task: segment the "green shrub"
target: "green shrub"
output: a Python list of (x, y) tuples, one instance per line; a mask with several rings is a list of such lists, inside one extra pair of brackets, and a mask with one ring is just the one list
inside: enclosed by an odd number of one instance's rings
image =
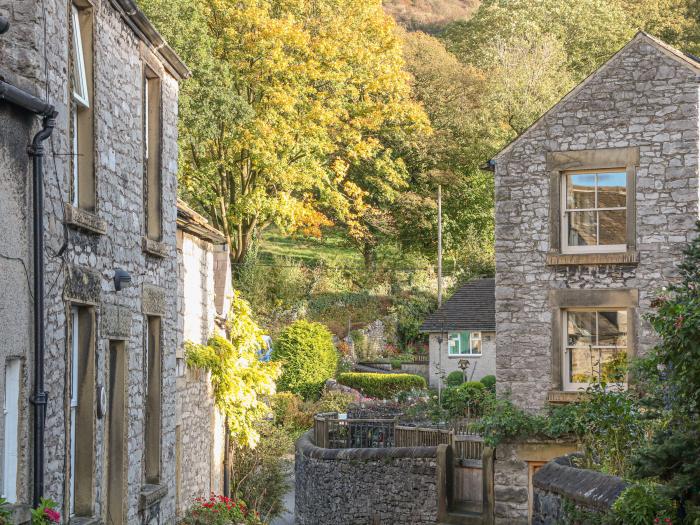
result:
[(480, 415), (482, 406), (486, 393), (486, 388), (482, 383), (473, 381), (462, 383), (462, 384), (456, 387), (450, 387), (445, 390), (442, 400), (444, 408), (453, 416), (458, 417), (468, 415)]
[(299, 433), (313, 427), (313, 414), (305, 410), (303, 399), (299, 395), (289, 392), (279, 392), (272, 397), (271, 402), (271, 407), (273, 412), (275, 424), (284, 428), (292, 433)]
[(282, 374), (277, 383), (278, 390), (295, 392), (305, 399), (312, 399), (318, 397), (325, 381), (335, 375), (338, 365), (338, 355), (333, 343), (331, 334), (321, 323), (314, 323), (303, 320), (299, 320), (287, 327), (280, 335), (275, 343), (272, 355), (273, 359), (282, 362)]
[(493, 393), (495, 393), (496, 379), (497, 378), (493, 375), (487, 375), (480, 379), (480, 381), (486, 388), (488, 390)]
[(463, 383), (464, 383), (464, 373), (461, 371), (454, 371), (447, 375), (446, 382), (447, 387), (457, 387)]
[(425, 379), (420, 376), (411, 374), (392, 374), (370, 373), (345, 373), (339, 375), (338, 382), (342, 384), (362, 391), (366, 396), (383, 399), (393, 398), (401, 392), (416, 389), (425, 389), (427, 386)]
[(675, 522), (675, 513), (673, 502), (662, 491), (659, 485), (649, 483), (632, 485), (625, 489), (612, 506), (613, 515), (624, 525), (645, 525), (654, 523), (657, 517), (662, 524), (667, 517), (671, 522)]
[[(262, 438), (255, 449), (237, 444), (232, 448), (231, 459), (231, 494), (246, 501), (249, 509), (258, 512), (265, 524), (285, 510), (283, 498), (289, 489), (288, 473), (292, 466), (289, 457), (293, 454), (295, 434), (268, 421), (260, 421), (257, 428)], [(239, 521), (228, 521), (224, 523), (239, 523)]]

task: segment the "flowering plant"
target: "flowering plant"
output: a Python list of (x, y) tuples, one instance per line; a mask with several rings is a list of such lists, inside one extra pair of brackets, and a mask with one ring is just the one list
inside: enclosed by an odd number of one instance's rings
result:
[(55, 510), (57, 503), (48, 498), (41, 498), (39, 506), (31, 511), (31, 525), (50, 525), (54, 523), (60, 523), (61, 517), (59, 512)]
[(257, 512), (250, 510), (244, 501), (231, 498), (221, 495), (217, 495), (212, 493), (209, 498), (196, 498), (193, 505), (187, 512), (183, 523), (191, 525), (263, 525)]

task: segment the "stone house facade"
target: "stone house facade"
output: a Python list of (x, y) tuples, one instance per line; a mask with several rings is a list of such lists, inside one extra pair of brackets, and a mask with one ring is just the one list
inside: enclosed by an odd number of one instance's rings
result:
[[(643, 354), (655, 344), (654, 332), (644, 316), (651, 311), (652, 298), (675, 279), (684, 247), (695, 234), (694, 224), (698, 217), (698, 151), (700, 62), (642, 32), (495, 157), (496, 215), (496, 370), (498, 391), (529, 411), (540, 411), (550, 402), (567, 402), (590, 382), (625, 383), (619, 367), (630, 356)], [(539, 464), (563, 453), (561, 443), (552, 449), (542, 445), (525, 459), (514, 444), (496, 451), (495, 485), (496, 523), (526, 523), (530, 501), (528, 483)]]
[(204, 345), (212, 335), (223, 332), (221, 327), (229, 312), (233, 293), (229, 252), (223, 234), (209, 225), (206, 219), (191, 209), (183, 201), (178, 201), (177, 240), (178, 266), (178, 325), (177, 375), (176, 445), (176, 495), (177, 513), (180, 517), (197, 497), (207, 496), (211, 493), (221, 494), (225, 492), (224, 479), (227, 439), (224, 417), (215, 406), (212, 387), (207, 373), (186, 366), (185, 341)]
[[(66, 523), (174, 523), (176, 507), (176, 354), (178, 345), (176, 219), (178, 82), (190, 72), (131, 0), (0, 0), (0, 15), (10, 28), (0, 39), (0, 76), (4, 82), (51, 103), (57, 112), (53, 133), (45, 143), (44, 178), (44, 264), (45, 388), (47, 392), (45, 427), (44, 495), (55, 500)], [(31, 165), (25, 147), (40, 128), (40, 120), (0, 98), (0, 208), (3, 213), (0, 276), (4, 291), (0, 300), (0, 393), (19, 415), (2, 419), (2, 494), (11, 496), (18, 522), (25, 521), (33, 497), (32, 482), (37, 476), (31, 452), (34, 439), (32, 392), (33, 385), (32, 258), (33, 247)]]
[(420, 328), (421, 332), (429, 334), (429, 365), (428, 380), (431, 387), (445, 386), (445, 380), (450, 373), (457, 371), (462, 372), (460, 362), (468, 361), (468, 365), (464, 372), (468, 380), (478, 381), (488, 375), (495, 375), (496, 368), (495, 319), (495, 281), (492, 277), (472, 280), (463, 285), (439, 308), (425, 319)]

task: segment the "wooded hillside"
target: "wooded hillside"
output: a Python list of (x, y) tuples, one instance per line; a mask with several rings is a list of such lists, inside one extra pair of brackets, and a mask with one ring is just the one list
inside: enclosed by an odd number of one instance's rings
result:
[(475, 11), (479, 4), (479, 0), (384, 0), (383, 4), (386, 12), (390, 14), (399, 24), (410, 30), (422, 30), (430, 33), (438, 31), (447, 24), (453, 21), (466, 19)]

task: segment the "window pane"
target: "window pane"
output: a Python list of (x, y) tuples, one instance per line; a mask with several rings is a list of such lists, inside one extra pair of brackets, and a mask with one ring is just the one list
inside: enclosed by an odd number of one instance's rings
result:
[(621, 311), (602, 311), (598, 312), (598, 345), (603, 346), (609, 346), (626, 347), (627, 343), (627, 312), (623, 310)]
[(598, 208), (626, 207), (626, 173), (599, 173), (597, 182), (598, 188)]
[(481, 340), (480, 335), (481, 334), (477, 333), (476, 334), (472, 334), (471, 343), (471, 353), (480, 355), (482, 353), (481, 346)]
[(568, 246), (594, 246), (597, 244), (596, 225), (596, 212), (592, 211), (584, 212), (569, 212), (568, 219)]
[(567, 312), (567, 346), (587, 346), (595, 344), (595, 312)]
[(459, 333), (450, 333), (448, 336), (448, 354), (459, 354)]
[(594, 365), (594, 360), (593, 356), (596, 352), (592, 351), (588, 348), (572, 348), (568, 350), (569, 356), (569, 382), (574, 383), (590, 383), (594, 381), (593, 369)]
[(567, 176), (567, 209), (595, 208), (595, 174), (574, 174)]
[(76, 101), (85, 107), (89, 107), (85, 62), (82, 44), (81, 31), (78, 9), (73, 4), (72, 9), (73, 46), (73, 94)]
[(608, 383), (626, 383), (627, 359), (627, 354), (626, 349), (618, 350), (610, 350), (606, 349), (601, 351), (602, 361), (601, 381)]
[(622, 245), (626, 244), (626, 210), (620, 210), (618, 211), (598, 211), (600, 224), (599, 229), (599, 245)]
[(460, 353), (463, 354), (467, 354), (469, 353), (470, 345), (470, 333), (468, 332), (460, 332)]

